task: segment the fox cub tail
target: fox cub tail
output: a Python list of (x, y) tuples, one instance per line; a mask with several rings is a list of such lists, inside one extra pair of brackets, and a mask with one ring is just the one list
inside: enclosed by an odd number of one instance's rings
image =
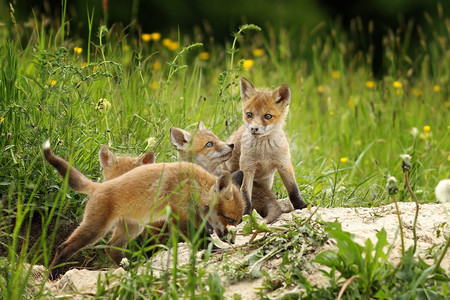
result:
[(70, 166), (68, 162), (62, 158), (57, 156), (51, 152), (50, 143), (49, 139), (43, 143), (43, 153), (46, 160), (58, 171), (60, 175), (64, 178), (68, 175), (68, 183), (71, 188), (78, 192), (85, 194), (90, 194), (92, 190), (94, 183), (74, 167)]

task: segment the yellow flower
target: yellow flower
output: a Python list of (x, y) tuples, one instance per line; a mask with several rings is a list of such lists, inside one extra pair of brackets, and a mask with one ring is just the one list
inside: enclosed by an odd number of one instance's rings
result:
[(81, 47), (74, 47), (74, 53), (79, 54), (81, 54), (83, 50)]
[(348, 161), (348, 157), (342, 157), (341, 159), (340, 157), (340, 162), (343, 163), (347, 163)]
[(450, 163), (450, 154), (447, 158), (447, 162), (448, 160)]
[(395, 88), (399, 89), (403, 87), (402, 83), (398, 81), (394, 81), (393, 84), (394, 88)]
[(105, 113), (111, 108), (111, 104), (108, 100), (104, 98), (100, 98), (98, 102), (96, 103), (95, 108), (97, 110), (103, 113)]
[(422, 93), (423, 92), (419, 89), (416, 88), (412, 89), (412, 93), (416, 96), (420, 96)]
[(324, 91), (324, 87), (321, 85), (320, 84), (317, 88), (317, 92), (319, 93), (323, 93)]
[(332, 71), (331, 75), (333, 79), (339, 79), (340, 77), (340, 72), (338, 71)]
[(205, 61), (210, 59), (210, 53), (208, 52), (201, 52), (199, 53), (199, 57), (201, 60), (205, 60)]
[(56, 84), (56, 80), (52, 80), (49, 82), (51, 87), (52, 87)]
[(320, 149), (319, 146), (315, 146), (314, 148), (315, 150), (319, 150)]
[(149, 35), (151, 35), (151, 39), (155, 41), (156, 41), (160, 40), (161, 36), (161, 34), (157, 32), (152, 33)]
[(440, 86), (438, 85), (434, 85), (433, 88), (434, 93), (435, 92), (439, 92), (440, 90)]
[(247, 60), (244, 60), (243, 64), (243, 68), (246, 70), (247, 70), (253, 67), (254, 63), (254, 60), (249, 59), (245, 59)]
[(253, 50), (253, 54), (255, 57), (259, 57), (263, 56), (265, 52), (264, 49), (258, 48)]
[(334, 111), (330, 111), (329, 114), (331, 116), (333, 116), (335, 114)]
[(178, 49), (179, 47), (179, 43), (177, 42), (173, 42), (167, 47), (171, 50), (174, 51)]
[(429, 132), (431, 129), (432, 128), (428, 125), (427, 125), (423, 127), (423, 129), (425, 132)]
[(164, 38), (166, 39), (163, 39), (162, 44), (167, 47), (169, 47), (169, 46), (172, 42), (172, 40), (168, 38)]
[(152, 37), (151, 34), (147, 33), (143, 33), (141, 36), (141, 38), (144, 42), (148, 42), (150, 41)]
[(373, 81), (367, 81), (366, 83), (366, 87), (371, 89), (374, 88), (375, 88), (375, 82)]
[(160, 62), (159, 61), (155, 61), (152, 65), (153, 70), (157, 70), (161, 69), (161, 65), (162, 66)]
[(158, 90), (159, 86), (159, 82), (155, 81), (151, 82), (151, 89), (156, 90)]
[(1, 117), (0, 119), (0, 123), (4, 121), (4, 117)]

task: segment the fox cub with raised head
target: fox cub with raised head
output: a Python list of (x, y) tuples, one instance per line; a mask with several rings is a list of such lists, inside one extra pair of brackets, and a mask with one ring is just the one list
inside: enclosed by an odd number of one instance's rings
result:
[(283, 125), (288, 112), (291, 96), (291, 90), (287, 84), (283, 84), (272, 91), (256, 89), (247, 79), (241, 77), (240, 84), (244, 125), (231, 135), (227, 142), (235, 145), (231, 159), (225, 162), (224, 169), (233, 172), (237, 170), (242, 170), (244, 175), (241, 192), (247, 206), (253, 204), (252, 197), (254, 186), (263, 187), (271, 191), (275, 174), (277, 170), (292, 202), (294, 209), (302, 209), (308, 206), (300, 195), (291, 161), (289, 145), (283, 129)]
[(170, 136), (172, 144), (178, 152), (179, 160), (191, 162), (195, 163), (201, 166), (206, 170), (216, 175), (220, 174), (220, 170), (216, 169), (224, 162), (231, 158), (234, 147), (234, 143), (226, 143), (222, 141), (211, 131), (206, 129), (204, 124), (201, 120), (198, 124), (198, 131), (192, 134), (182, 129), (173, 126), (170, 130)]
[[(178, 152), (179, 160), (186, 161), (192, 161), (201, 166), (210, 173), (217, 175), (224, 174), (226, 171), (220, 169), (220, 165), (231, 158), (234, 147), (234, 143), (226, 143), (221, 140), (211, 131), (206, 129), (204, 124), (201, 120), (198, 125), (198, 131), (192, 134), (180, 128), (172, 127), (170, 131), (171, 139), (172, 143)], [(252, 192), (252, 206), (265, 220), (269, 224), (275, 221), (281, 215), (281, 209), (277, 201), (275, 194), (267, 187), (261, 186), (256, 183)]]
[[(61, 271), (60, 266), (79, 250), (86, 246), (94, 244), (105, 235), (114, 228), (112, 236), (108, 244), (112, 248), (107, 248), (107, 253), (115, 263), (119, 265), (124, 257), (123, 253), (118, 249), (126, 247), (129, 239), (133, 239), (143, 231), (143, 224), (165, 219), (165, 207), (170, 205), (172, 216), (176, 218), (182, 232), (187, 235), (188, 225), (192, 224), (196, 228), (207, 219), (219, 238), (224, 240), (228, 234), (227, 227), (231, 225), (237, 225), (241, 220), (244, 210), (244, 204), (239, 190), (232, 182), (231, 176), (227, 174), (220, 177), (216, 177), (195, 164), (185, 162), (171, 163), (147, 164), (133, 169), (120, 176), (101, 183), (97, 183), (90, 180), (74, 168), (70, 168), (68, 183), (74, 189), (90, 195), (81, 224), (69, 237), (65, 242), (58, 246), (55, 256), (50, 266), (50, 277), (55, 278)], [(65, 178), (68, 168), (68, 162), (64, 172), (63, 159), (51, 153), (49, 141), (44, 144), (44, 156)], [(80, 173), (71, 178), (71, 173)], [(209, 236), (204, 228), (205, 236)]]

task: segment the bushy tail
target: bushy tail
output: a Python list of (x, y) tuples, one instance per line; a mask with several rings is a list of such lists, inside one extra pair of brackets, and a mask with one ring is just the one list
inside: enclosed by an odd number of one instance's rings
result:
[(78, 192), (89, 195), (91, 193), (95, 183), (93, 182), (75, 168), (71, 166), (69, 169), (69, 163), (65, 160), (57, 156), (51, 152), (49, 139), (43, 144), (43, 151), (45, 159), (58, 171), (60, 175), (64, 178), (68, 175), (68, 183), (71, 188)]

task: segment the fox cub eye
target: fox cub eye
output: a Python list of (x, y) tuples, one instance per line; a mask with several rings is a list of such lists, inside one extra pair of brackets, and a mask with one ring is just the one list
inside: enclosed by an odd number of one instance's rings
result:
[(230, 225), (234, 225), (235, 221), (234, 219), (228, 218), (228, 222)]
[(252, 116), (253, 116), (251, 112), (247, 112), (246, 114), (247, 118), (252, 118)]
[(212, 142), (207, 142), (205, 146), (208, 148), (213, 147), (214, 143)]
[(270, 120), (272, 117), (272, 115), (270, 114), (265, 114), (264, 118), (268, 120)]

